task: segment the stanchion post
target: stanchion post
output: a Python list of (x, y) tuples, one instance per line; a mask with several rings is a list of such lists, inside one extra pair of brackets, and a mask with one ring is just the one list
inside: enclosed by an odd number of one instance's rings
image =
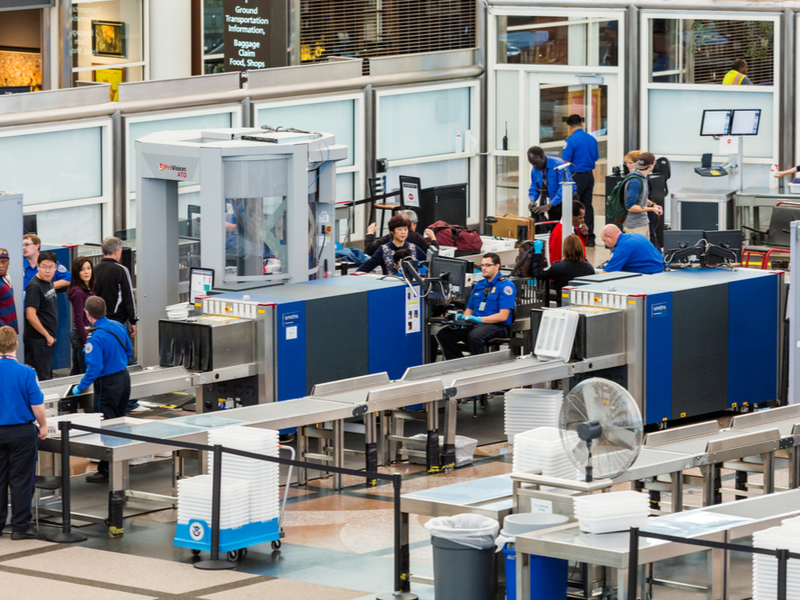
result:
[(402, 548), (402, 519), (400, 495), (402, 480), (402, 473), (393, 473), (394, 525), (394, 592), (386, 593), (377, 595), (377, 600), (418, 600), (418, 596), (409, 591), (410, 587), (408, 568), (408, 559), (407, 548)]
[(638, 578), (638, 562), (639, 540), (639, 528), (631, 528), (630, 533), (630, 539), (628, 563), (628, 588), (626, 596), (627, 600), (636, 600), (637, 596)]
[(68, 421), (62, 421), (58, 423), (61, 436), (61, 468), (62, 486), (61, 490), (62, 496), (61, 508), (62, 516), (62, 531), (48, 536), (46, 540), (57, 543), (73, 543), (87, 540), (86, 536), (71, 531), (71, 504), (70, 481), (70, 452), (69, 448), (70, 438), (70, 429), (71, 423)]
[(219, 559), (221, 497), (222, 461), (222, 445), (214, 445), (213, 450), (212, 502), (212, 511), (210, 560), (195, 563), (193, 567), (204, 570), (223, 570), (235, 568), (236, 564), (231, 561)]
[(777, 600), (787, 600), (787, 573), (789, 549), (777, 549), (778, 571), (777, 594)]

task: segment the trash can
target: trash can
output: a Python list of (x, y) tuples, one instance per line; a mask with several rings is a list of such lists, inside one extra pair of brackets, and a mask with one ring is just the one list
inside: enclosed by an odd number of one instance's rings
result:
[[(567, 596), (568, 561), (535, 555), (529, 555), (530, 579), (530, 600), (563, 600)], [(507, 516), (504, 521), (504, 527), (500, 535), (506, 537), (512, 537), (538, 530), (565, 524), (569, 521), (568, 517), (562, 515), (543, 513), (523, 513)], [(509, 542), (504, 545), (506, 585), (506, 600), (517, 600), (516, 583), (517, 555), (514, 542)]]
[(500, 524), (492, 518), (471, 514), (462, 514), (451, 517), (440, 517), (427, 522), (425, 526), (432, 536), (434, 567), (434, 588), (436, 600), (492, 600), (495, 586), (494, 566), (495, 562), (495, 542)]

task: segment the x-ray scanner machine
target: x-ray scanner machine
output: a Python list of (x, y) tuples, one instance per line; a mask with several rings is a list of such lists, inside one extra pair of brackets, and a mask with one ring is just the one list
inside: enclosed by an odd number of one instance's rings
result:
[(335, 144), (334, 135), (325, 133), (252, 129), (223, 129), (225, 130), (162, 132), (151, 134), (136, 141), (137, 163), (137, 299), (140, 322), (138, 330), (140, 364), (158, 364), (158, 320), (164, 316), (165, 307), (179, 302), (178, 253), (179, 185), (190, 182), (200, 186), (201, 227), (200, 244), (202, 266), (214, 270), (217, 285), (292, 283), (328, 276), (334, 268), (335, 246), (333, 236), (336, 162), (347, 157), (347, 147)]

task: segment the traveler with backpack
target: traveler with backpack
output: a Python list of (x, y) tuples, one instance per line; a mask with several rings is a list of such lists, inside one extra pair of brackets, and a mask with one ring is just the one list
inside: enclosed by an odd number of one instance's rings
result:
[(529, 190), (529, 208), (532, 216), (547, 213), (548, 219), (553, 221), (560, 220), (562, 209), (561, 205), (562, 199), (561, 182), (574, 172), (574, 168), (569, 166), (561, 170), (556, 170), (556, 168), (567, 163), (559, 157), (546, 156), (542, 148), (538, 146), (534, 146), (529, 149), (527, 154), (529, 162), (532, 166), (531, 177), (531, 184)]
[(464, 312), (459, 314), (457, 320), (458, 326), (442, 328), (436, 335), (446, 361), (463, 357), (462, 349), (465, 343), (472, 356), (483, 352), (484, 343), (493, 338), (509, 336), (509, 327), (513, 321), (516, 302), (516, 285), (500, 274), (501, 261), (499, 255), (487, 252), (482, 258), (480, 267), (484, 279), (476, 284), (473, 289)]
[(388, 227), (392, 237), (391, 241), (379, 247), (372, 256), (357, 269), (355, 273), (369, 273), (379, 265), (384, 275), (396, 275), (400, 268), (399, 261), (394, 258), (396, 252), (402, 249), (408, 249), (412, 258), (422, 261), (426, 260), (426, 254), (417, 246), (406, 241), (410, 228), (410, 222), (401, 215), (395, 215), (388, 221)]
[(654, 154), (647, 152), (641, 152), (636, 163), (634, 170), (625, 179), (624, 188), (625, 207), (627, 211), (627, 215), (622, 225), (625, 233), (638, 233), (649, 239), (649, 233), (650, 227), (647, 212), (654, 212), (660, 216), (663, 211), (661, 207), (656, 205), (649, 200), (649, 185), (647, 177), (652, 171), (655, 161)]

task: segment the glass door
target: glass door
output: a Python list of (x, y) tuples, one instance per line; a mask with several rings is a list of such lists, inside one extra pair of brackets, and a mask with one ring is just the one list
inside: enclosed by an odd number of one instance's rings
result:
[[(618, 76), (529, 73), (527, 94), (528, 118), (525, 147), (540, 146), (548, 156), (561, 157), (569, 132), (566, 122), (568, 115), (577, 114), (583, 118), (585, 131), (597, 138), (599, 155), (594, 171), (595, 188), (593, 205), (597, 208), (604, 206), (605, 192), (605, 178), (610, 171), (609, 162), (613, 165), (622, 163), (622, 146), (623, 132), (617, 104), (621, 100), (617, 88)], [(525, 164), (525, 192), (530, 184), (530, 166)], [(520, 214), (525, 214), (528, 203), (520, 203)]]

